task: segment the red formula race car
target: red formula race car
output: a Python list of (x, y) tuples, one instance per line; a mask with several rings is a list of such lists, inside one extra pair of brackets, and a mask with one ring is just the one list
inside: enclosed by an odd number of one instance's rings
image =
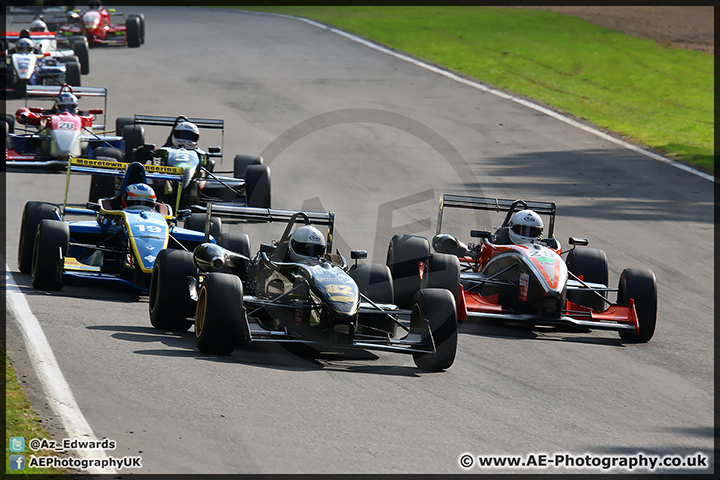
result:
[[(602, 250), (587, 248), (588, 239), (569, 237), (571, 249), (565, 253), (553, 233), (556, 209), (555, 203), (450, 195), (441, 195), (436, 234), (430, 243), (426, 238), (412, 235), (396, 235), (391, 239), (386, 262), (392, 273), (396, 302), (401, 308), (419, 288), (447, 288), (456, 296), (459, 321), (471, 318), (495, 319), (509, 323), (536, 326), (551, 326), (583, 331), (598, 329), (618, 331), (623, 340), (634, 342), (648, 342), (655, 332), (657, 309), (657, 293), (656, 280), (652, 271), (644, 268), (627, 268), (622, 271), (617, 289), (608, 287), (608, 259)], [(495, 233), (484, 230), (470, 230), (470, 236), (479, 239), (479, 243), (466, 245), (450, 234), (442, 233), (443, 211), (448, 208), (454, 208), (506, 212), (502, 225)], [(541, 215), (549, 217), (547, 235), (542, 235), (544, 226)], [(608, 299), (608, 293), (616, 293), (615, 303)]]
[[(84, 35), (91, 46), (104, 45), (126, 45), (131, 48), (136, 48), (143, 44), (145, 28), (143, 14), (126, 16), (112, 9), (105, 9), (98, 0), (88, 2), (90, 8), (84, 12), (78, 10), (68, 11), (66, 18), (66, 23), (60, 27), (60, 33), (67, 36)], [(124, 23), (113, 23), (113, 17), (119, 17), (124, 19)]]

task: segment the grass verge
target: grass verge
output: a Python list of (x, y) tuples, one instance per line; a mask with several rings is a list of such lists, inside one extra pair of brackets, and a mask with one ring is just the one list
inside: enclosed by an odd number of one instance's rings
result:
[(21, 452), (10, 452), (9, 442), (5, 447), (7, 453), (6, 460), (6, 474), (10, 475), (15, 474), (21, 475), (36, 474), (44, 474), (43, 479), (67, 478), (70, 472), (66, 470), (46, 468), (32, 468), (26, 467), (21, 470), (10, 470), (10, 455), (24, 455), (26, 466), (31, 454), (36, 456), (57, 455), (54, 451), (45, 451), (31, 452), (27, 446), (27, 442), (33, 438), (50, 439), (51, 435), (42, 428), (40, 420), (32, 408), (19, 384), (14, 370), (5, 352), (2, 352), (5, 359), (6, 436), (8, 443), (11, 437), (23, 437), (25, 441), (25, 450)]
[(623, 136), (629, 140), (709, 172), (714, 169), (714, 55), (671, 47), (594, 25), (578, 18), (548, 11), (497, 7), (464, 6), (380, 7), (235, 7), (245, 9), (288, 14), (313, 19), (362, 36), (511, 92), (537, 100)]

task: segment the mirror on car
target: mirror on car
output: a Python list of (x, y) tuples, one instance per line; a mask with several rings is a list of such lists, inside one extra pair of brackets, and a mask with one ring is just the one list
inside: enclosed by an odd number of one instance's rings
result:
[(359, 259), (366, 259), (367, 257), (367, 251), (365, 250), (352, 250), (351, 253), (351, 258), (356, 260)]
[(589, 243), (588, 239), (584, 238), (572, 237), (570, 237), (568, 241), (569, 244), (572, 245), (587, 246)]
[(484, 230), (471, 230), (469, 235), (473, 238), (477, 238), (490, 239), (492, 235), (490, 231)]
[(467, 246), (452, 235), (448, 234), (437, 234), (432, 239), (431, 243), (434, 250), (439, 253), (448, 254), (464, 257), (467, 252)]

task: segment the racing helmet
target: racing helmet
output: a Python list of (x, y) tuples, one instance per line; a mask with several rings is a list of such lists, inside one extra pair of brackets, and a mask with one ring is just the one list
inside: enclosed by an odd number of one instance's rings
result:
[(141, 183), (136, 183), (128, 186), (122, 197), (122, 204), (123, 208), (137, 208), (145, 210), (151, 210), (155, 209), (156, 203), (156, 196), (154, 190), (149, 185)]
[(31, 39), (27, 38), (20, 38), (16, 45), (16, 51), (20, 53), (32, 53), (35, 47), (34, 43)]
[(76, 12), (74, 11), (70, 11), (66, 13), (66, 22), (69, 24), (79, 24), (81, 21), (80, 15)]
[(102, 4), (100, 0), (89, 0), (88, 2), (88, 6), (90, 10), (94, 10), (99, 9), (102, 7)]
[(76, 113), (77, 109), (78, 101), (77, 97), (73, 94), (69, 92), (63, 92), (58, 95), (55, 101), (55, 108), (57, 112), (67, 111), (71, 113)]
[(310, 225), (306, 225), (299, 228), (290, 236), (289, 245), (289, 249), (290, 259), (295, 262), (299, 262), (304, 260), (317, 258), (325, 255), (325, 240), (323, 234), (316, 228)]
[(30, 31), (37, 32), (46, 32), (48, 31), (46, 23), (41, 19), (37, 18), (39, 19), (36, 19), (32, 22), (30, 27)]
[(172, 133), (172, 142), (175, 147), (184, 147), (188, 149), (195, 149), (197, 146), (197, 142), (199, 138), (199, 129), (195, 124), (186, 121), (182, 121), (175, 126)]
[(544, 226), (542, 219), (537, 213), (531, 210), (522, 210), (513, 215), (508, 225), (509, 235), (511, 241), (516, 244), (529, 243), (533, 240), (541, 238)]

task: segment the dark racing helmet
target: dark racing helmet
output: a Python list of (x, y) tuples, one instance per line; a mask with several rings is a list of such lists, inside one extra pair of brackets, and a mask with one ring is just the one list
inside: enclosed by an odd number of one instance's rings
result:
[(149, 185), (141, 183), (136, 184), (132, 184), (127, 187), (122, 197), (122, 208), (137, 208), (145, 210), (151, 210), (155, 209), (156, 203), (156, 196), (154, 190)]
[(310, 225), (306, 225), (299, 228), (290, 236), (289, 245), (289, 249), (290, 259), (295, 262), (299, 262), (310, 259), (315, 259), (324, 255), (326, 246), (323, 234), (316, 228)]
[(199, 128), (194, 124), (188, 121), (184, 121), (177, 124), (174, 128), (172, 134), (172, 144), (177, 147), (184, 147), (188, 149), (194, 149), (197, 147), (197, 143), (199, 139)]
[(89, 9), (92, 10), (96, 10), (101, 8), (102, 6), (102, 2), (99, 0), (89, 0), (88, 3)]
[(530, 243), (534, 240), (540, 239), (542, 237), (544, 225), (541, 217), (535, 212), (531, 210), (523, 210), (514, 214), (508, 225), (509, 231), (509, 236), (511, 241), (516, 244)]

